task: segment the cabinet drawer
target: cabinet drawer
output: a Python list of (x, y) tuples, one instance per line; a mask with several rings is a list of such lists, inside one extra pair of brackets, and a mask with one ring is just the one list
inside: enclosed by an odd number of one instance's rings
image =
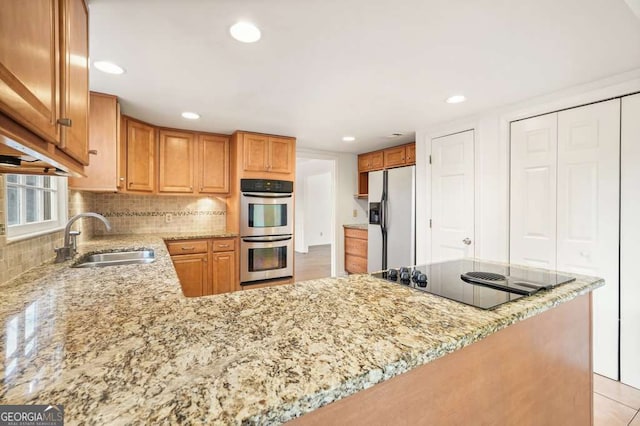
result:
[(345, 253), (353, 255), (360, 256), (366, 258), (367, 256), (367, 247), (368, 243), (367, 240), (350, 238), (345, 238)]
[(345, 256), (345, 270), (350, 273), (367, 273), (367, 259), (360, 257), (347, 254)]
[(215, 239), (214, 241), (213, 239), (213, 244), (212, 251), (215, 252), (234, 251), (235, 249), (235, 239)]
[(354, 238), (366, 240), (368, 239), (368, 231), (365, 229), (345, 228), (344, 231), (345, 238)]
[(167, 247), (170, 254), (171, 255), (191, 254), (198, 253), (207, 253), (207, 240), (182, 240), (184, 241), (167, 242)]

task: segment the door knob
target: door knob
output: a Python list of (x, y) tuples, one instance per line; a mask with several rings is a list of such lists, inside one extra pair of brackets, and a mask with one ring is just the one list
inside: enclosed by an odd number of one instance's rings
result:
[(467, 237), (468, 238), (466, 238), (461, 241), (466, 245), (470, 245), (472, 243), (471, 239)]

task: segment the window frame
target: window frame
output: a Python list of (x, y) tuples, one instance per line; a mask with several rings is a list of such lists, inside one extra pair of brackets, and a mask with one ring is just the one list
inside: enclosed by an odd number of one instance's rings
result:
[[(54, 176), (48, 175), (55, 184), (55, 189), (49, 190), (40, 185), (32, 187), (40, 194), (45, 191), (52, 192), (52, 203), (56, 203), (51, 213), (57, 217), (47, 220), (41, 220), (31, 223), (25, 223), (14, 225), (9, 225), (9, 187), (24, 188), (28, 186), (22, 181), (17, 184), (9, 182), (9, 174), (4, 175), (4, 202), (5, 208), (4, 221), (6, 225), (6, 238), (7, 242), (22, 240), (63, 230), (68, 218), (68, 186), (66, 177)], [(19, 194), (18, 198), (19, 202), (26, 203), (25, 199)], [(31, 176), (33, 175), (15, 174), (21, 181), (23, 176)], [(24, 210), (20, 206), (18, 212)], [(43, 204), (39, 200), (38, 205)], [(25, 192), (19, 191), (20, 194)]]

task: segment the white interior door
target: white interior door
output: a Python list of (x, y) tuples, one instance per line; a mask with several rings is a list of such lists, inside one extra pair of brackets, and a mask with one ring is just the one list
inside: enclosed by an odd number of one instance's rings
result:
[(619, 276), (619, 211), (620, 191), (619, 187), (620, 135), (620, 100), (616, 99), (564, 111), (558, 113), (558, 151), (557, 270), (572, 272), (604, 278), (607, 285), (593, 292), (593, 363), (595, 372), (618, 380), (618, 320)]
[(640, 160), (640, 94), (622, 98), (621, 125), (621, 191), (620, 288), (620, 381), (640, 389), (640, 279), (638, 275), (639, 267), (636, 263), (640, 257), (640, 226), (639, 222), (640, 214)]
[(432, 140), (432, 251), (432, 261), (436, 262), (474, 256), (475, 241), (474, 234), (474, 130), (463, 132), (438, 138)]
[(511, 124), (511, 185), (510, 208), (510, 263), (519, 264), (550, 269), (556, 269), (556, 231), (557, 145), (557, 113), (554, 113), (515, 122)]

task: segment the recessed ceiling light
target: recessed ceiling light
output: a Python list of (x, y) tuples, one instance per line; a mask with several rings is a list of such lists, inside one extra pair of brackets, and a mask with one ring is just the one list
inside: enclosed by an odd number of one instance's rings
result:
[(449, 97), (446, 101), (446, 102), (451, 104), (460, 103), (466, 101), (466, 97), (463, 95), (456, 95)]
[(352, 136), (345, 136), (341, 139), (345, 142), (352, 142), (356, 140), (356, 138)]
[(192, 112), (184, 112), (181, 114), (183, 118), (188, 119), (194, 120), (200, 118), (200, 115), (196, 113)]
[(258, 41), (261, 37), (261, 32), (256, 26), (251, 23), (247, 22), (239, 22), (230, 27), (230, 33), (233, 38), (239, 41), (246, 43), (252, 43)]
[(106, 61), (98, 61), (93, 64), (95, 68), (101, 71), (106, 73), (120, 75), (118, 74), (122, 74), (126, 71), (123, 68), (113, 63)]

